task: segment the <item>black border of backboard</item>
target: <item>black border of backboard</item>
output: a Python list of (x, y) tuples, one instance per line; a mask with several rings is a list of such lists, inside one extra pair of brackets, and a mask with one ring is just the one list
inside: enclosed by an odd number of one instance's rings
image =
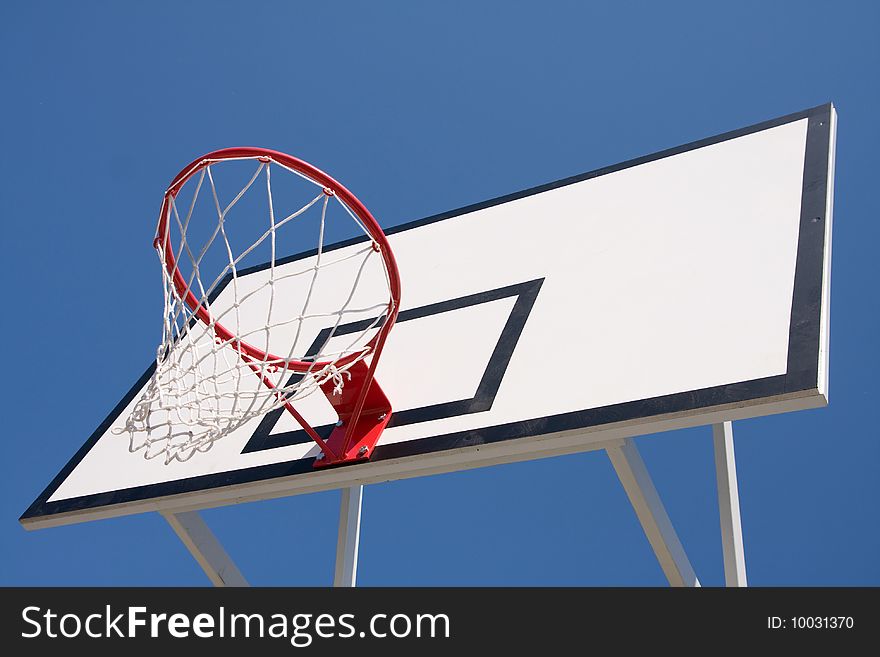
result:
[[(816, 389), (818, 385), (825, 243), (826, 203), (828, 191), (832, 104), (823, 105), (593, 171), (394, 227), (385, 232), (390, 235), (561, 187), (800, 120), (808, 119), (798, 243), (786, 374), (602, 407), (376, 447), (371, 462), (438, 452), (455, 448), (476, 446), (516, 439), (718, 406)], [(302, 459), (49, 502), (51, 496), (149, 379), (153, 371), (152, 365), (21, 517), (22, 521), (65, 513), (267, 480), (313, 471), (311, 458)], [(341, 242), (325, 248), (325, 252), (366, 240), (361, 238)], [(279, 261), (288, 262), (314, 255), (315, 251), (308, 251)], [(263, 268), (255, 267), (239, 273), (243, 275)]]

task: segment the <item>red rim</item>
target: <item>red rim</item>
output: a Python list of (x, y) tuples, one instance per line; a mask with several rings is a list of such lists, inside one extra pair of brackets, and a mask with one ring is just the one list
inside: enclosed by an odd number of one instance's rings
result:
[[(400, 297), (400, 280), (396, 261), (386, 237), (378, 223), (369, 211), (354, 194), (329, 175), (305, 161), (278, 151), (254, 147), (234, 147), (214, 151), (194, 160), (174, 178), (165, 194), (161, 208), (155, 243), (156, 248), (164, 248), (165, 268), (171, 276), (178, 293), (201, 321), (210, 327), (213, 321), (209, 312), (190, 291), (179, 269), (168, 234), (168, 225), (171, 209), (171, 202), (177, 195), (185, 183), (206, 166), (225, 160), (248, 158), (264, 158), (295, 170), (323, 187), (332, 191), (361, 221), (372, 239), (378, 246), (384, 261), (389, 280), (390, 298), (385, 320), (377, 335), (365, 345), (372, 349), (373, 363), (370, 369), (374, 369), (388, 333), (396, 320)], [(322, 369), (331, 364), (341, 368), (359, 358), (360, 354), (356, 353), (334, 361), (314, 362), (283, 358), (263, 351), (244, 341), (236, 340), (234, 334), (220, 323), (213, 323), (213, 330), (217, 337), (255, 361), (271, 361), (273, 366), (294, 371), (313, 371)]]

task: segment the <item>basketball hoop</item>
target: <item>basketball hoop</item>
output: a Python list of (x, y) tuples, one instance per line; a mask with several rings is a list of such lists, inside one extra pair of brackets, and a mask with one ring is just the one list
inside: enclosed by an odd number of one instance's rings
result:
[[(193, 161), (174, 178), (163, 199), (154, 243), (162, 265), (164, 299), (163, 334), (152, 379), (131, 410), (123, 431), (130, 436), (130, 451), (143, 451), (145, 457), (184, 461), (211, 448), (215, 442), (252, 419), (283, 406), (320, 448), (316, 467), (368, 459), (391, 416), (391, 405), (374, 377), (385, 342), (398, 314), (400, 295), (399, 273), (389, 243), (375, 218), (352, 193), (326, 173), (297, 158), (272, 150), (245, 147), (217, 150)], [(318, 241), (306, 266), (293, 274), (275, 275), (276, 250), (284, 232), (309, 215), (318, 220)], [(334, 211), (353, 221), (365, 245), (353, 255), (335, 259), (324, 248), (324, 235)], [(339, 417), (330, 435), (322, 438), (293, 404), (320, 389)], [(351, 269), (351, 288), (327, 291), (319, 285), (320, 273), (330, 267)], [(282, 210), (277, 198), (280, 176), (288, 185), (306, 187), (306, 202), (292, 205), (293, 211)], [(270, 251), (259, 285), (239, 281), (239, 275), (260, 250)], [(220, 190), (222, 167), (244, 167), (246, 183), (235, 195)], [(360, 320), (364, 326), (354, 340), (336, 348), (330, 346), (343, 318)], [(303, 349), (309, 328), (323, 321), (330, 332), (314, 354)], [(229, 214), (235, 207), (244, 207), (255, 194), (260, 199), (252, 213), (265, 207), (266, 224)], [(213, 220), (198, 224), (206, 202)], [(232, 239), (245, 230), (252, 230), (258, 239)], [(188, 188), (189, 202), (178, 208), (183, 190)], [(225, 206), (220, 199), (233, 196)]]

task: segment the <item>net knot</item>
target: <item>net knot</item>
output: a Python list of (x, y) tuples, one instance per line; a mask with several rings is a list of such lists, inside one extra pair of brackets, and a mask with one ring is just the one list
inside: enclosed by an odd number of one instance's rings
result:
[(330, 379), (334, 385), (333, 391), (333, 395), (342, 395), (344, 384), (344, 377), (345, 375), (350, 382), (351, 378), (351, 373), (347, 371), (340, 371), (335, 365), (331, 364), (328, 367), (328, 379)]

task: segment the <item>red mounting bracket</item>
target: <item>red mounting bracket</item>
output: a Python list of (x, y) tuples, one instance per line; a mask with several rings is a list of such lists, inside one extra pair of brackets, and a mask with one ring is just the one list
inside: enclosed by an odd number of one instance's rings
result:
[[(339, 421), (325, 442), (330, 452), (318, 457), (313, 466), (317, 468), (346, 463), (368, 460), (379, 438), (389, 421), (392, 413), (390, 402), (375, 379), (367, 382), (369, 367), (362, 359), (350, 367), (346, 372), (352, 376), (345, 383), (339, 394), (334, 394), (335, 384), (331, 379), (321, 385), (321, 389), (339, 416)], [(352, 418), (362, 389), (365, 384), (369, 386), (360, 416), (356, 418)]]

